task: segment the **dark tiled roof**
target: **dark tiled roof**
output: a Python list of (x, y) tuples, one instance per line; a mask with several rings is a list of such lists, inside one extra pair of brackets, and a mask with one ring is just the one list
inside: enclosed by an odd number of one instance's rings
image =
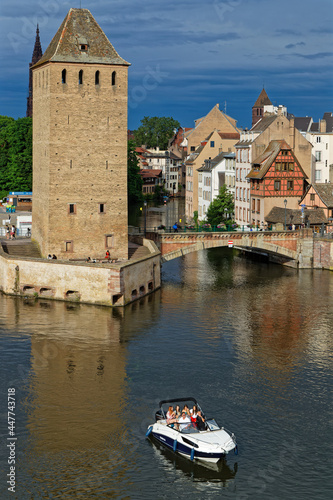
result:
[(318, 122), (314, 123), (316, 122), (312, 123), (310, 130), (312, 132), (318, 132), (319, 130), (319, 124)]
[[(120, 57), (88, 9), (77, 9), (71, 8), (65, 18), (42, 57), (34, 67), (50, 61), (55, 62), (93, 63), (119, 65), (128, 65), (130, 64)], [(80, 44), (85, 44), (89, 46), (87, 50), (80, 50)]]
[(313, 187), (316, 191), (318, 195), (323, 202), (328, 208), (332, 208), (333, 206), (333, 184), (327, 183), (319, 183), (317, 184), (313, 184)]
[(304, 209), (304, 219), (302, 218), (302, 214), (301, 210), (295, 209), (286, 209), (282, 207), (273, 207), (269, 214), (265, 218), (266, 223), (280, 223), (284, 224), (285, 220), (287, 224), (294, 224), (298, 225), (308, 220), (310, 224), (316, 224), (327, 223), (328, 221), (324, 213), (323, 209)]
[(262, 132), (268, 128), (275, 120), (277, 117), (277, 115), (273, 114), (275, 115), (271, 115), (265, 116), (254, 125), (251, 129), (251, 131), (258, 132)]
[(294, 120), (295, 127), (300, 131), (302, 132), (306, 132), (310, 130), (310, 126), (312, 122), (312, 118), (310, 117), (295, 117)]
[(272, 105), (272, 103), (269, 98), (264, 88), (263, 88), (253, 107), (262, 107), (265, 105)]

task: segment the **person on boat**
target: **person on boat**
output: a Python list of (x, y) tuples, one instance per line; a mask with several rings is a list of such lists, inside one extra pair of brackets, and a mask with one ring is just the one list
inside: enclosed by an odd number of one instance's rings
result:
[(175, 417), (175, 413), (173, 409), (173, 406), (169, 406), (168, 411), (166, 415), (167, 420), (169, 420)]
[(185, 404), (182, 411), (186, 411), (184, 412), (190, 417), (191, 414), (189, 408), (187, 404)]
[(191, 417), (191, 421), (194, 423), (196, 423), (198, 411), (197, 405), (193, 405), (193, 407), (190, 411)]
[(205, 423), (205, 419), (202, 414), (200, 410), (198, 410), (197, 413), (196, 421), (196, 425), (199, 431), (204, 431), (206, 428)]
[(176, 405), (175, 413), (175, 417), (178, 418), (181, 416), (180, 406), (178, 405)]
[(187, 427), (188, 427), (189, 424), (191, 424), (191, 420), (190, 418), (184, 409), (182, 411), (181, 417), (179, 417), (178, 421), (179, 427), (179, 431), (181, 431)]

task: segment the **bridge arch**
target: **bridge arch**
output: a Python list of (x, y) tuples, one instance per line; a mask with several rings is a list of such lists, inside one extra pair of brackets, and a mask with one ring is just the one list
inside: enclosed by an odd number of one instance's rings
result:
[[(212, 248), (229, 246), (229, 241), (233, 241), (233, 247), (242, 249), (245, 251), (259, 253), (267, 253), (274, 259), (284, 264), (294, 267), (299, 266), (301, 260), (304, 267), (310, 267), (313, 249), (313, 233), (303, 229), (296, 231), (284, 231), (266, 232), (262, 231), (254, 232), (236, 232), (220, 233), (208, 232), (164, 233), (160, 234), (154, 233), (147, 234), (147, 238), (152, 239), (157, 243), (160, 249), (162, 262), (166, 262), (192, 252)], [(307, 263), (304, 259), (304, 254), (300, 260), (300, 255), (306, 249)]]

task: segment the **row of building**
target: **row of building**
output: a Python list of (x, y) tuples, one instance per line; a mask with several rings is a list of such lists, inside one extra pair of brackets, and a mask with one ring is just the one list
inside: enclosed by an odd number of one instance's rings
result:
[[(273, 208), (283, 209), (283, 217), (287, 209), (290, 217), (295, 210), (304, 212), (304, 206), (308, 209), (325, 209), (312, 218), (327, 223), (333, 216), (333, 205), (330, 200), (333, 196), (333, 115), (327, 111), (319, 122), (314, 122), (311, 117), (299, 117), (289, 114), (285, 106), (274, 106), (263, 88), (252, 109), (252, 128), (243, 130), (237, 127), (237, 122), (221, 110), (218, 104), (205, 116), (195, 121), (194, 128), (179, 128), (171, 140), (167, 151), (137, 148), (140, 160), (141, 174), (144, 180), (144, 193), (153, 192), (156, 184), (162, 185), (170, 195), (178, 194), (186, 197), (185, 211), (187, 219), (191, 220), (197, 210), (199, 218), (204, 221), (209, 204), (218, 195), (220, 187), (225, 184), (234, 197), (235, 209), (233, 217), (238, 224), (264, 226)], [(275, 209), (274, 213), (281, 213)]]

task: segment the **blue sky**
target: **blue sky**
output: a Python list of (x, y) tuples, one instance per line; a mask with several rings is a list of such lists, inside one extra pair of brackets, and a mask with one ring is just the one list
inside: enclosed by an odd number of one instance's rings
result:
[[(288, 111), (298, 116), (312, 116), (316, 122), (327, 111), (333, 111), (333, 0), (232, 0), (183, 0), (163, 2), (155, 0), (96, 0), (92, 2), (82, 0), (81, 6), (90, 10), (120, 55), (132, 64), (129, 70), (129, 128), (136, 129), (144, 116), (171, 116), (187, 127), (193, 126), (194, 119), (203, 116), (217, 103), (243, 127), (251, 126), (251, 109), (264, 84), (272, 103), (287, 105)], [(1, 75), (0, 114), (16, 117), (25, 116), (28, 84), (28, 65), (31, 60), (37, 20), (39, 22), (42, 47), (44, 52), (70, 7), (80, 7), (80, 0), (71, 3), (65, 0), (15, 0), (0, 3), (0, 41)]]

